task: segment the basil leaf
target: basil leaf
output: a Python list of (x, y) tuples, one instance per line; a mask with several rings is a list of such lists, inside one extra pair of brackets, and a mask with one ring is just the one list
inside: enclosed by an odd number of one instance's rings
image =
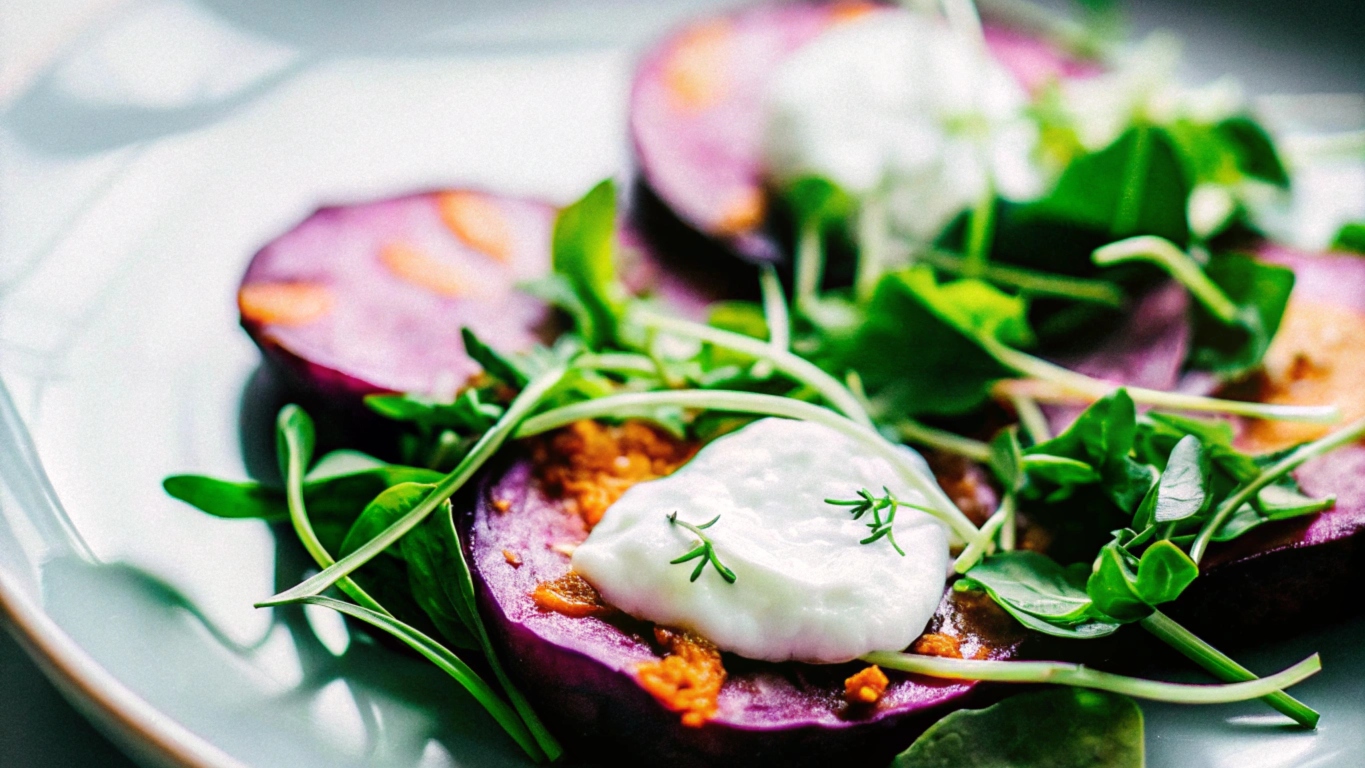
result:
[(951, 713), (932, 725), (892, 763), (892, 768), (1141, 768), (1144, 764), (1143, 717), (1135, 701), (1117, 694), (1074, 688), (1057, 688), (1010, 697), (983, 710), (961, 710)]
[(1294, 273), (1289, 268), (1263, 263), (1249, 256), (1237, 254), (1214, 254), (1204, 271), (1241, 310), (1238, 324), (1229, 325), (1216, 318), (1198, 303), (1191, 306), (1193, 333), (1189, 363), (1191, 367), (1233, 376), (1243, 374), (1258, 365), (1278, 329), (1295, 281)]
[(1164, 471), (1158, 481), (1153, 520), (1158, 523), (1174, 522), (1195, 516), (1207, 508), (1210, 500), (1208, 493), (1209, 480), (1208, 461), (1199, 439), (1193, 435), (1186, 435), (1177, 442), (1170, 454)]
[(1062, 433), (1052, 439), (1026, 449), (1024, 455), (1046, 454), (1076, 459), (1092, 466), (1103, 469), (1126, 457), (1132, 449), (1136, 432), (1136, 413), (1133, 401), (1124, 388), (1098, 400), (1089, 407)]

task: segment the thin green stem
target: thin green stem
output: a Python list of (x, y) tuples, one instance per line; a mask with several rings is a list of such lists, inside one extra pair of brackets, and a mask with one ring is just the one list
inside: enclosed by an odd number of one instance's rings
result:
[(482, 436), (454, 469), (439, 481), (425, 499), (374, 538), (321, 572), (290, 589), (255, 605), (261, 607), (284, 604), (320, 594), (398, 541), (465, 484), (502, 445), (521, 421), (564, 376), (566, 368), (558, 367), (539, 376), (524, 388), (497, 423)]
[(823, 278), (825, 259), (821, 229), (817, 223), (808, 222), (803, 224), (798, 235), (795, 269), (795, 307), (803, 314), (809, 314), (819, 299), (819, 291)]
[[(1015, 289), (1027, 294), (1062, 298), (1099, 304), (1121, 309), (1126, 303), (1126, 296), (1118, 286), (1108, 281), (1068, 277), (990, 262), (983, 265), (980, 277), (994, 284)], [(918, 259), (938, 269), (958, 275), (967, 275), (968, 269), (966, 258), (937, 249), (926, 249), (916, 254)]]
[[(1001, 550), (1007, 552), (1012, 551), (1016, 548), (1017, 526), (1017, 504), (1010, 504), (1008, 508), (1008, 513), (1000, 530), (999, 539), (999, 545)], [(1007, 497), (1008, 500), (1013, 498), (1012, 491)]]
[(1303, 445), (1276, 463), (1262, 470), (1257, 477), (1241, 486), (1220, 504), (1212, 517), (1203, 525), (1190, 548), (1190, 556), (1197, 564), (1202, 559), (1212, 538), (1232, 514), (1244, 504), (1254, 499), (1261, 490), (1307, 461), (1359, 440), (1365, 437), (1365, 417), (1350, 423), (1320, 439)]
[[(1155, 612), (1140, 621), (1143, 628), (1224, 682), (1243, 682), (1257, 679), (1256, 675), (1198, 637), (1160, 611)], [(1262, 698), (1265, 703), (1307, 728), (1315, 728), (1320, 718), (1319, 713), (1282, 691), (1277, 691)]]
[[(1110, 394), (1122, 386), (1078, 373), (983, 337), (977, 342), (1001, 364), (1035, 380), (1002, 380), (995, 385), (996, 394), (1006, 397), (1027, 396), (1041, 403), (1065, 403), (1092, 402)], [(1136, 403), (1172, 410), (1221, 413), (1262, 419), (1312, 423), (1333, 423), (1341, 417), (1337, 406), (1285, 405), (1226, 400), (1136, 387), (1124, 387)]]
[(856, 272), (854, 282), (854, 293), (857, 300), (861, 303), (870, 299), (885, 269), (887, 257), (889, 234), (888, 212), (884, 194), (874, 191), (864, 198), (857, 219), (858, 236)]
[(775, 369), (818, 392), (829, 404), (859, 424), (870, 427), (873, 422), (854, 396), (836, 379), (808, 361), (790, 352), (775, 350), (772, 345), (740, 334), (689, 321), (659, 315), (643, 309), (637, 309), (631, 317), (635, 322), (648, 329), (694, 339), (770, 362)]
[(954, 562), (954, 573), (964, 574), (974, 566), (993, 549), (992, 543), (1007, 523), (1012, 523), (1015, 506), (1014, 494), (1007, 494), (996, 511), (981, 528), (982, 538), (967, 547)]
[(584, 419), (619, 417), (623, 413), (642, 413), (663, 406), (774, 416), (815, 422), (839, 431), (888, 461), (905, 483), (925, 497), (930, 512), (942, 520), (968, 545), (982, 538), (979, 530), (950, 500), (932, 477), (923, 474), (907, 449), (889, 442), (872, 428), (858, 423), (829, 409), (786, 397), (722, 390), (675, 390), (614, 395), (557, 408), (527, 419), (514, 433), (515, 438), (529, 437)]
[(896, 652), (874, 652), (860, 657), (864, 662), (913, 674), (950, 679), (1024, 683), (1049, 683), (1109, 691), (1147, 700), (1189, 704), (1212, 704), (1236, 702), (1260, 698), (1293, 685), (1320, 671), (1322, 663), (1316, 654), (1277, 674), (1261, 679), (1236, 683), (1207, 685), (1170, 683), (1112, 674), (1069, 663), (1041, 661), (994, 661), (957, 659)]
[(995, 195), (993, 185), (986, 184), (970, 215), (966, 246), (964, 253), (962, 274), (967, 277), (978, 278), (985, 276), (994, 227)]
[(1010, 400), (1015, 409), (1021, 426), (1035, 445), (1051, 439), (1051, 431), (1046, 417), (1036, 401), (1031, 398), (1019, 395), (1011, 395)]
[[(319, 568), (326, 569), (334, 564), (334, 560), (318, 538), (306, 510), (303, 489), (303, 482), (305, 471), (303, 449), (298, 431), (288, 426), (293, 419), (310, 419), (298, 406), (291, 404), (282, 409), (278, 417), (278, 429), (286, 448), (286, 500), (291, 524), (300, 541)], [(349, 577), (338, 582), (339, 589), (365, 608), (387, 616), (389, 612)]]
[(578, 356), (574, 361), (574, 368), (631, 374), (652, 377), (659, 377), (659, 367), (655, 360), (646, 355), (631, 353), (607, 353), (586, 353)]
[(1101, 267), (1131, 261), (1145, 261), (1161, 268), (1180, 284), (1213, 315), (1224, 324), (1233, 325), (1240, 324), (1239, 308), (1216, 283), (1211, 280), (1195, 260), (1169, 240), (1157, 236), (1145, 235), (1114, 242), (1095, 250), (1092, 255), (1093, 262)]
[(763, 264), (760, 271), (760, 284), (764, 314), (769, 333), (769, 344), (778, 352), (788, 352), (790, 347), (791, 329), (786, 300), (775, 268), (770, 264)]
[(935, 449), (983, 463), (990, 461), (991, 451), (988, 444), (943, 430), (931, 427), (910, 419), (903, 419), (895, 423), (894, 428), (899, 437), (905, 442)]

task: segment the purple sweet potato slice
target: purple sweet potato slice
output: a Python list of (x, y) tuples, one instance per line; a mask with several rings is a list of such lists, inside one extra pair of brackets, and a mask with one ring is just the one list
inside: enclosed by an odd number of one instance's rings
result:
[[(721, 691), (718, 714), (700, 727), (683, 726), (679, 714), (666, 708), (637, 683), (636, 667), (658, 659), (648, 625), (625, 618), (572, 617), (539, 609), (530, 595), (538, 584), (560, 578), (570, 570), (566, 551), (588, 535), (581, 517), (539, 487), (529, 458), (512, 456), (504, 466), (486, 475), (468, 503), (473, 507), (458, 517), (483, 613), (508, 668), (556, 733), (585, 753), (683, 766), (883, 766), (924, 728), (950, 710), (967, 704), (977, 685), (889, 673), (892, 681), (883, 698), (871, 711), (852, 710), (844, 700), (844, 680), (863, 665), (770, 664), (724, 656), (728, 677)], [(1024, 632), (980, 594), (947, 591), (930, 631), (958, 636), (964, 656), (1007, 660), (1017, 655)]]
[(306, 388), (343, 402), (374, 392), (453, 393), (480, 368), (465, 355), (459, 329), (468, 326), (496, 348), (522, 351), (551, 334), (552, 314), (543, 303), (514, 289), (515, 283), (543, 275), (549, 267), (549, 240), (556, 208), (541, 202), (471, 191), (444, 191), (321, 209), (257, 253), (246, 271), (238, 296), (243, 326), (266, 354)]
[[(516, 289), (518, 283), (543, 276), (549, 271), (551, 233), (557, 208), (546, 202), (468, 190), (445, 190), (353, 205), (323, 208), (257, 252), (245, 273), (238, 296), (242, 325), (289, 382), (334, 404), (350, 404), (369, 393), (408, 392), (442, 396), (451, 394), (481, 369), (464, 351), (460, 328), (467, 326), (496, 349), (515, 352), (552, 339), (561, 328), (553, 311), (542, 301)], [(685, 315), (701, 316), (707, 303), (724, 295), (728, 287), (719, 279), (672, 271), (652, 255), (637, 234), (625, 229), (619, 234), (626, 282), (635, 290), (654, 292)]]
[[(896, 12), (883, 5), (866, 2), (767, 4), (696, 21), (672, 33), (644, 56), (637, 70), (631, 94), (630, 130), (640, 174), (649, 194), (685, 226), (752, 259), (773, 259), (776, 252), (761, 232), (768, 210), (762, 154), (765, 91), (776, 71), (788, 57), (830, 27), (865, 14)], [(985, 35), (993, 53), (1027, 88), (1033, 89), (1057, 78), (1082, 76), (1096, 71), (1095, 66), (1068, 58), (1052, 46), (1019, 31), (988, 23)]]

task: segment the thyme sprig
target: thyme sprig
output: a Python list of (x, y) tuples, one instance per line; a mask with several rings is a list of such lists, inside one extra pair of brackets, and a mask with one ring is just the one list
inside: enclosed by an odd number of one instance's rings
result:
[(893, 526), (897, 510), (902, 506), (918, 507), (907, 505), (899, 500), (884, 486), (884, 496), (876, 497), (866, 488), (858, 489), (857, 494), (858, 498), (846, 500), (834, 499), (824, 499), (827, 504), (849, 507), (854, 520), (861, 520), (867, 513), (872, 512), (872, 519), (867, 525), (872, 534), (861, 540), (859, 544), (868, 545), (885, 538), (902, 557), (905, 553), (895, 540)]
[(675, 511), (667, 515), (670, 524), (682, 526), (698, 537), (698, 541), (692, 550), (670, 562), (670, 564), (680, 564), (695, 559), (699, 560), (688, 581), (696, 582), (709, 562), (719, 574), (727, 583), (734, 583), (738, 580), (736, 574), (721, 562), (715, 550), (713, 543), (703, 530), (712, 527), (720, 518), (720, 514), (703, 524), (697, 525), (678, 519), (678, 513)]

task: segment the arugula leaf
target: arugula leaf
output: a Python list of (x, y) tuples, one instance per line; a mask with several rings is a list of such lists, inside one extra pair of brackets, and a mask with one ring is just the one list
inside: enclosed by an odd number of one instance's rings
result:
[(837, 374), (850, 368), (857, 371), (870, 394), (889, 403), (888, 410), (902, 415), (931, 414), (953, 415), (969, 412), (987, 401), (991, 383), (1012, 373), (982, 349), (974, 339), (986, 336), (1012, 346), (1029, 346), (1034, 338), (1025, 318), (1026, 304), (1022, 298), (1010, 296), (981, 281), (970, 278), (939, 285), (930, 267), (919, 266), (883, 276), (867, 307), (865, 321), (850, 339), (836, 344), (832, 364)]
[(1204, 272), (1240, 308), (1239, 323), (1230, 325), (1219, 320), (1200, 304), (1192, 305), (1193, 335), (1189, 366), (1231, 376), (1241, 375), (1259, 365), (1279, 326), (1295, 281), (1294, 273), (1289, 268), (1263, 263), (1249, 256), (1238, 254), (1214, 254)]
[(1134, 701), (1122, 695), (1076, 688), (1058, 688), (1039, 692), (1016, 695), (982, 710), (960, 710), (950, 713), (929, 728), (893, 762), (892, 768), (1141, 768), (1144, 764), (1144, 741), (1142, 712)]
[(1207, 509), (1210, 501), (1208, 459), (1198, 438), (1193, 435), (1186, 435), (1177, 442), (1170, 454), (1165, 468), (1158, 482), (1153, 515), (1156, 523), (1165, 523), (1177, 521), (1192, 517)]
[(564, 279), (581, 306), (583, 312), (576, 319), (579, 331), (592, 349), (601, 349), (616, 340), (619, 318), (627, 293), (617, 279), (614, 260), (614, 245), (616, 198), (614, 183), (608, 179), (598, 184), (581, 199), (562, 210), (556, 218), (552, 239), (552, 265), (554, 273)]
[(1330, 247), (1331, 250), (1352, 252), (1365, 255), (1365, 221), (1345, 223), (1336, 234)]

